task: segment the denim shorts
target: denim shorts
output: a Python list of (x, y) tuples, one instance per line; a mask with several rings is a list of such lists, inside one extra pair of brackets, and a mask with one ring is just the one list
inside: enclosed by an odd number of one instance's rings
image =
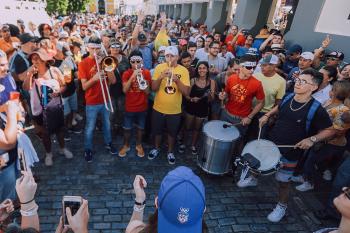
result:
[(63, 100), (64, 111), (64, 115), (66, 116), (72, 112), (77, 112), (78, 108), (78, 106), (77, 95), (75, 91), (74, 94), (68, 97), (62, 98)]
[(145, 126), (146, 119), (147, 113), (146, 111), (142, 112), (125, 112), (124, 114), (124, 118), (123, 129), (130, 130), (133, 128), (133, 124), (134, 125), (139, 129), (144, 130)]

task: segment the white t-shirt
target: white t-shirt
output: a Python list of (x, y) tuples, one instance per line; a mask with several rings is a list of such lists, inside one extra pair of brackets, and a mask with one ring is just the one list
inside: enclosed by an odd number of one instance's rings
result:
[(199, 48), (201, 49), (197, 49), (195, 53), (195, 58), (198, 58), (198, 60), (206, 60), (208, 56), (208, 54), (205, 50), (205, 48)]
[(321, 90), (318, 91), (312, 95), (314, 99), (315, 98), (318, 101), (323, 105), (330, 99), (329, 92), (331, 91), (332, 87), (331, 83), (330, 85), (329, 83), (326, 87)]

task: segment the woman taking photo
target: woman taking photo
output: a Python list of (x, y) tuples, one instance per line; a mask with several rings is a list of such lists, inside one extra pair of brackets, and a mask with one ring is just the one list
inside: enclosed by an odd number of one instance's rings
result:
[(38, 49), (29, 55), (29, 59), (31, 60), (33, 65), (30, 67), (27, 73), (27, 77), (23, 84), (23, 89), (30, 92), (31, 107), (35, 129), (37, 134), (41, 139), (44, 145), (46, 153), (45, 162), (45, 166), (52, 166), (53, 164), (51, 148), (51, 134), (55, 133), (60, 147), (59, 153), (65, 155), (65, 157), (69, 159), (73, 157), (73, 154), (65, 148), (64, 139), (64, 118), (63, 107), (61, 98), (61, 94), (65, 89), (64, 76), (58, 68), (49, 66), (53, 63), (53, 58), (49, 56), (47, 52), (43, 49)]
[[(186, 111), (185, 124), (186, 131), (184, 135), (184, 139), (183, 142), (187, 142), (186, 137), (189, 130), (193, 130), (192, 133), (192, 141), (191, 146), (192, 154), (195, 155), (197, 154), (197, 150), (196, 146), (200, 130), (202, 126), (205, 119), (207, 119), (209, 112), (209, 102), (213, 99), (215, 91), (215, 81), (209, 79), (209, 66), (206, 61), (202, 61), (197, 64), (195, 71), (195, 78), (191, 79), (191, 90), (189, 96), (186, 96), (186, 100), (185, 111)], [(179, 146), (179, 152), (184, 153), (186, 145), (184, 144)]]

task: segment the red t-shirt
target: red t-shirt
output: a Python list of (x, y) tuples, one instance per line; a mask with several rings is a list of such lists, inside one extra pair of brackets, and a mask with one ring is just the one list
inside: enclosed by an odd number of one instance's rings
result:
[[(227, 35), (224, 42), (227, 46), (227, 51), (234, 53), (234, 46), (228, 44), (228, 42), (232, 41), (234, 37), (232, 34), (228, 34), (230, 35)], [(239, 35), (236, 42), (236, 45), (243, 46), (244, 46), (245, 41), (245, 37), (243, 35)]]
[[(79, 79), (86, 79), (87, 81), (93, 77), (97, 71), (96, 63), (95, 59), (89, 56), (84, 59), (79, 63), (78, 68), (78, 75)], [(92, 87), (85, 91), (85, 97), (86, 105), (93, 105), (104, 104), (104, 102), (100, 82), (96, 82)], [(106, 98), (108, 98), (107, 95), (106, 88), (105, 90)]]
[(263, 87), (260, 81), (256, 79), (256, 78), (252, 76), (249, 78), (244, 80), (239, 78), (238, 74), (233, 74), (228, 78), (227, 83), (225, 90), (228, 95), (228, 101), (225, 106), (228, 112), (233, 115), (241, 117), (247, 117), (252, 110), (252, 103), (254, 97), (259, 100), (264, 100), (265, 96), (264, 95)]
[[(131, 84), (130, 89), (126, 92), (125, 97), (125, 111), (128, 112), (142, 112), (147, 110), (148, 106), (148, 94), (147, 94), (143, 91), (139, 89), (138, 83), (136, 78)], [(123, 84), (127, 82), (131, 77), (133, 73), (133, 69), (129, 69), (124, 72), (122, 76), (122, 80)], [(147, 82), (150, 87), (151, 83), (151, 75), (149, 70), (142, 70), (143, 77)]]

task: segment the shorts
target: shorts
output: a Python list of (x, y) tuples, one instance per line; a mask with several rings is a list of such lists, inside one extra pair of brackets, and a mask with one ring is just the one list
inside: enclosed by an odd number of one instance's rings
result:
[(157, 111), (153, 109), (152, 116), (152, 134), (155, 135), (162, 135), (163, 133), (164, 126), (166, 126), (168, 134), (173, 137), (176, 137), (181, 121), (181, 113), (177, 114), (164, 114)]
[(280, 182), (286, 183), (290, 181), (293, 176), (294, 171), (297, 165), (298, 161), (290, 161), (286, 159), (286, 158), (282, 156), (281, 158), (282, 166), (276, 173), (275, 175), (275, 179)]
[[(224, 109), (221, 113), (220, 120), (228, 122), (232, 124), (236, 124), (241, 122), (242, 118), (238, 116), (233, 115), (229, 113), (228, 113), (226, 109)], [(236, 126), (240, 133), (241, 137), (245, 136), (246, 133), (248, 129), (248, 126), (238, 125)]]
[(75, 91), (71, 96), (63, 98), (62, 97), (63, 101), (64, 111), (64, 116), (66, 116), (71, 113), (73, 112), (77, 112), (78, 108), (78, 106), (77, 95)]
[(146, 111), (142, 112), (125, 112), (124, 115), (123, 129), (127, 130), (131, 130), (133, 127), (134, 124), (138, 129), (144, 130), (145, 128), (145, 124), (147, 113)]

